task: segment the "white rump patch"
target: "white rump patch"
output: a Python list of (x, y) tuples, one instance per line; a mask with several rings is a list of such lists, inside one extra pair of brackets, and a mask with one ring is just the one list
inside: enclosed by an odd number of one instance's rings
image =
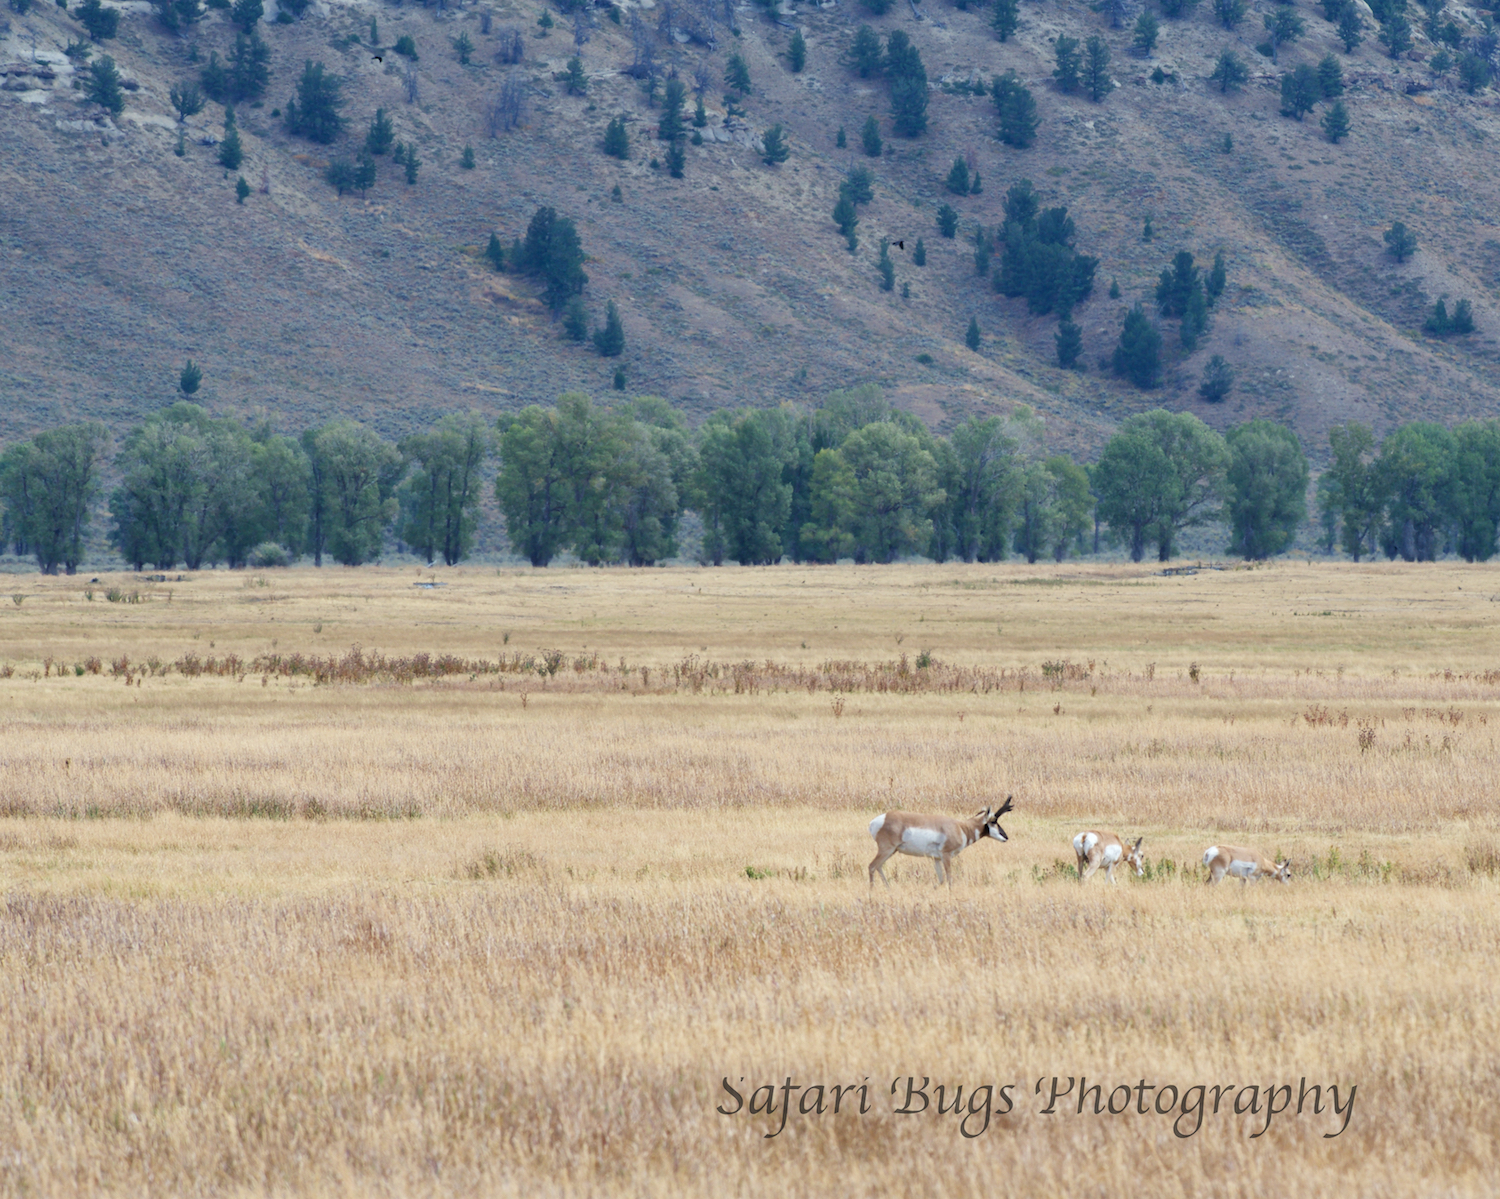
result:
[(1252, 861), (1245, 861), (1236, 859), (1230, 862), (1228, 869), (1230, 873), (1237, 877), (1244, 878), (1252, 877), (1257, 873), (1259, 868), (1257, 863)]
[(923, 828), (907, 828), (902, 835), (901, 852), (912, 855), (940, 858), (947, 839), (944, 834), (935, 830)]
[(1205, 867), (1210, 866), (1213, 861), (1219, 854), (1219, 848), (1216, 846), (1210, 846), (1205, 850), (1203, 858), (1203, 863)]
[(884, 826), (886, 816), (882, 814), (871, 821), (869, 825), (869, 831), (872, 837), (876, 837)]
[(1072, 842), (1078, 856), (1086, 857), (1099, 840), (1097, 833), (1085, 831), (1076, 835)]

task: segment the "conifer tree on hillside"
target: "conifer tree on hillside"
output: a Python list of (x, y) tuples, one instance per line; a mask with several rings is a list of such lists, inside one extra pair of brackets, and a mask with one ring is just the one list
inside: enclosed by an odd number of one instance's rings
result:
[(603, 145), (603, 149), (606, 154), (621, 160), (629, 159), (629, 140), (623, 116), (618, 116), (610, 121), (606, 129)]
[(1013, 70), (993, 79), (992, 90), (999, 118), (1001, 141), (1019, 149), (1027, 148), (1034, 142), (1039, 122), (1035, 101), (1030, 90), (1021, 83)]
[(1340, 65), (1334, 54), (1328, 54), (1318, 63), (1317, 70), (1322, 96), (1327, 99), (1334, 99), (1343, 94), (1345, 86)]
[(262, 19), (264, 11), (262, 0), (235, 0), (230, 9), (230, 19), (243, 33), (249, 34), (256, 24)]
[(724, 79), (726, 87), (736, 91), (743, 97), (751, 92), (751, 80), (748, 66), (742, 55), (737, 53), (730, 56), (725, 70)]
[(617, 357), (623, 352), (625, 341), (623, 325), (614, 300), (610, 300), (607, 305), (605, 325), (594, 333), (595, 346), (601, 356), (610, 357)]
[(799, 73), (804, 69), (806, 62), (807, 48), (805, 39), (801, 31), (797, 29), (794, 33), (789, 46), (788, 55), (790, 68), (793, 73)]
[(1056, 353), (1058, 366), (1064, 369), (1074, 369), (1079, 360), (1082, 352), (1081, 327), (1071, 319), (1066, 318), (1060, 321), (1055, 339)]
[(125, 104), (119, 76), (114, 59), (105, 54), (98, 62), (90, 65), (85, 95), (91, 102), (99, 104), (116, 117), (123, 112)]
[(883, 145), (879, 130), (878, 120), (871, 113), (867, 118), (861, 133), (863, 151), (867, 156), (878, 157), (882, 154)]
[(956, 234), (958, 222), (958, 213), (949, 205), (943, 204), (938, 211), (938, 223), (941, 236), (947, 239), (953, 239)]
[(1233, 90), (1238, 90), (1248, 80), (1249, 74), (1248, 69), (1232, 50), (1226, 49), (1220, 52), (1213, 71), (1209, 77), (1212, 82), (1218, 84), (1221, 94)]
[(96, 43), (116, 37), (120, 13), (117, 9), (104, 7), (100, 0), (85, 0), (74, 10), (74, 14), (87, 30), (91, 41)]
[(1159, 37), (1159, 24), (1155, 17), (1147, 11), (1143, 11), (1137, 18), (1134, 28), (1132, 43), (1135, 49), (1147, 57), (1153, 52)]
[(1113, 89), (1114, 82), (1108, 71), (1110, 52), (1108, 45), (1098, 34), (1090, 36), (1085, 45), (1084, 85), (1089, 98), (1096, 103), (1101, 103)]
[(1349, 134), (1351, 126), (1346, 106), (1342, 100), (1337, 100), (1322, 119), (1321, 126), (1325, 134), (1330, 142), (1336, 144)]
[(1275, 12), (1264, 16), (1263, 23), (1268, 35), (1268, 41), (1272, 49), (1272, 61), (1277, 62), (1280, 47), (1289, 45), (1300, 39), (1306, 32), (1305, 22), (1289, 4), (1279, 4)]
[(1113, 356), (1114, 372), (1128, 378), (1138, 387), (1148, 390), (1157, 386), (1160, 369), (1161, 336), (1138, 303), (1127, 314), (1117, 347)]
[(789, 156), (789, 147), (786, 142), (782, 124), (776, 124), (766, 131), (763, 137), (763, 162), (769, 166), (776, 166), (786, 161)]
[(1344, 46), (1346, 54), (1351, 54), (1363, 40), (1364, 24), (1352, 3), (1345, 5), (1337, 23), (1337, 33)]
[(1066, 94), (1071, 94), (1079, 88), (1080, 78), (1079, 39), (1059, 35), (1054, 45), (1054, 53), (1056, 66), (1052, 73), (1057, 82), (1058, 89)]
[(234, 118), (232, 109), (227, 109), (224, 136), (219, 148), (219, 163), (228, 171), (237, 171), (243, 159), (243, 148)]
[(505, 263), (505, 252), (496, 232), (492, 232), (485, 252), (485, 256), (491, 264), (493, 269), (497, 272), (503, 271)]
[(981, 343), (981, 333), (977, 321), (977, 317), (971, 316), (971, 320), (965, 335), (965, 343), (971, 351), (978, 351)]
[(914, 248), (912, 261), (915, 266), (922, 267), (926, 265), (926, 251), (924, 239), (918, 238)]
[(658, 129), (658, 140), (674, 142), (685, 134), (682, 112), (686, 97), (686, 87), (680, 79), (672, 78), (667, 81), (663, 99), (663, 110)]
[(181, 85), (172, 85), (169, 92), (169, 98), (181, 122), (201, 111), (205, 102), (204, 95), (196, 82), (189, 82)]
[(297, 86), (297, 97), (286, 105), (284, 120), (288, 132), (305, 137), (314, 142), (329, 144), (337, 138), (343, 129), (343, 120), (339, 111), (343, 104), (340, 81), (326, 72), (324, 63), (307, 60), (303, 74)]
[(1401, 221), (1396, 221), (1383, 236), (1387, 251), (1399, 262), (1403, 262), (1414, 253), (1417, 247), (1417, 236)]
[(1018, 0), (995, 0), (991, 27), (999, 41), (1005, 42), (1014, 34), (1018, 26)]
[(869, 25), (860, 25), (851, 44), (849, 62), (862, 79), (880, 72), (883, 58), (881, 45), (878, 36)]
[(928, 96), (927, 76), (918, 51), (902, 31), (892, 31), (888, 38), (884, 67), (890, 83), (893, 124), (896, 132), (908, 138), (917, 137), (926, 131)]
[(970, 186), (970, 178), (967, 164), (962, 156), (958, 156), (954, 160), (946, 181), (947, 191), (959, 195), (968, 195)]
[(1214, 0), (1213, 6), (1215, 18), (1219, 21), (1223, 28), (1232, 30), (1242, 22), (1246, 14), (1247, 8), (1246, 0)]
[(366, 149), (373, 155), (384, 155), (390, 151), (394, 140), (394, 129), (392, 121), (387, 117), (383, 108), (378, 108), (376, 113), (370, 124), (365, 142)]
[(881, 278), (881, 290), (886, 291), (894, 290), (894, 265), (890, 256), (888, 239), (882, 239), (878, 264), (878, 268)]

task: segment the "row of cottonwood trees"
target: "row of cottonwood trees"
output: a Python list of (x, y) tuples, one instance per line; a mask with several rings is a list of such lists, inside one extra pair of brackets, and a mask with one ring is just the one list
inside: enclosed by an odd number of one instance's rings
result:
[[(282, 565), (303, 555), (353, 565), (377, 560), (392, 541), (429, 560), (455, 564), (472, 550), (482, 497), (492, 484), (513, 552), (540, 567), (566, 552), (589, 564), (651, 565), (675, 556), (681, 515), (692, 510), (702, 523), (702, 560), (762, 565), (781, 561), (883, 563), (910, 556), (992, 562), (1016, 552), (1032, 562), (1119, 545), (1136, 561), (1150, 549), (1169, 560), (1184, 528), (1217, 521), (1228, 526), (1229, 552), (1260, 559), (1286, 550), (1307, 516), (1309, 465), (1296, 435), (1286, 426), (1256, 419), (1220, 435), (1190, 414), (1157, 410), (1128, 418), (1090, 467), (1045, 451), (1041, 420), (1022, 407), (1007, 417), (973, 415), (940, 438), (869, 386), (832, 394), (821, 407), (719, 410), (693, 432), (667, 401), (650, 396), (604, 408), (578, 392), (491, 422), (476, 413), (452, 414), (393, 445), (353, 420), (335, 421), (292, 438), (179, 401), (129, 432), (114, 455), (109, 537), (134, 568)], [(1401, 426), (1378, 444), (1370, 428), (1354, 423), (1333, 428), (1330, 462), (1316, 486), (1324, 550), (1427, 561), (1450, 551), (1472, 561), (1493, 556), (1500, 527), (1500, 421), (1444, 426), (1420, 421)], [(3, 542), (50, 574), (78, 569), (110, 456), (110, 436), (98, 422), (46, 430), (0, 454)]]

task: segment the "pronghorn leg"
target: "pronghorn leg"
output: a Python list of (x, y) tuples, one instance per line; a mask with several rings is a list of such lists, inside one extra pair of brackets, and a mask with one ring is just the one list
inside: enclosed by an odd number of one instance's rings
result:
[(1116, 864), (1115, 862), (1110, 862), (1106, 870), (1106, 876), (1108, 881), (1114, 886), (1117, 882), (1112, 875)]
[(1077, 864), (1077, 872), (1080, 885), (1084, 880), (1085, 876), (1084, 872), (1087, 864), (1086, 858), (1082, 855), (1078, 855)]
[(1080, 881), (1084, 881), (1099, 869), (1102, 860), (1097, 856), (1091, 856), (1088, 860), (1088, 868), (1082, 875)]
[(889, 889), (889, 882), (883, 871), (883, 865), (895, 852), (894, 848), (890, 850), (879, 850), (870, 864), (868, 869), (870, 885), (872, 889), (875, 875), (878, 872), (887, 889)]
[(1220, 883), (1225, 872), (1224, 867), (1216, 864), (1210, 867), (1210, 877), (1207, 881), (1207, 885), (1215, 885)]
[(945, 882), (944, 860), (940, 858), (934, 858), (932, 859), (937, 877), (939, 887)]

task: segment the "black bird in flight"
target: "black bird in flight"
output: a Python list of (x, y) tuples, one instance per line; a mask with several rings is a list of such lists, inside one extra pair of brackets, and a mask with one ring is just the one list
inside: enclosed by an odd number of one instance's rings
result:
[(377, 62), (383, 63), (383, 57), (377, 55), (373, 56), (373, 60)]

